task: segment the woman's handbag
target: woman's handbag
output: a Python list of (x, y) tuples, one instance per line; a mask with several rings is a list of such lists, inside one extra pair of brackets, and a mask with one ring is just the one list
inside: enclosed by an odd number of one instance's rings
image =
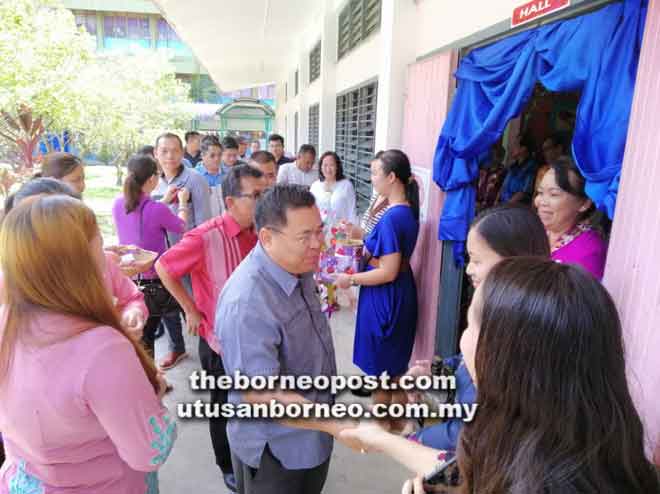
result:
[(181, 307), (177, 301), (163, 285), (159, 279), (137, 279), (137, 287), (142, 291), (149, 313), (150, 317), (160, 317), (166, 314), (181, 311)]

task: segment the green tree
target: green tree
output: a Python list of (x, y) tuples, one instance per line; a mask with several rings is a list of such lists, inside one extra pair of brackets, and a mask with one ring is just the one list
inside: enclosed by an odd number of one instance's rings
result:
[(142, 145), (154, 142), (156, 136), (166, 130), (186, 129), (194, 115), (190, 112), (189, 87), (175, 78), (173, 69), (163, 54), (147, 50), (140, 50), (130, 55), (112, 55), (99, 58), (83, 70), (78, 81), (83, 99), (84, 110), (74, 132), (79, 135), (79, 144), (87, 151), (99, 153), (117, 168), (117, 183), (122, 184), (122, 167), (130, 156)]
[(12, 173), (2, 172), (0, 192), (14, 179), (32, 173), (34, 151), (45, 132), (60, 134), (67, 131), (79, 148), (102, 156), (118, 167), (117, 180), (121, 183), (123, 163), (140, 145), (152, 142), (161, 131), (187, 128), (193, 116), (189, 109), (189, 86), (175, 79), (173, 68), (162, 54), (148, 50), (110, 55), (94, 52), (95, 45), (88, 33), (76, 26), (73, 14), (54, 0), (13, 0), (0, 2), (0, 86), (0, 159), (9, 163)]
[(83, 68), (94, 59), (93, 42), (90, 36), (76, 27), (72, 13), (51, 0), (14, 0), (0, 2), (0, 104), (0, 136), (21, 158), (12, 164), (16, 172), (32, 169), (32, 153), (45, 129), (56, 132), (69, 128), (81, 112), (80, 101), (74, 89), (74, 84)]

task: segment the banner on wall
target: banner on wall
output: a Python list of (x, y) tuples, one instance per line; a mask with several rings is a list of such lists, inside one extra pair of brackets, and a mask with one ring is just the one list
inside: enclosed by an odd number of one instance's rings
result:
[(420, 224), (426, 221), (428, 216), (429, 193), (431, 181), (431, 170), (428, 168), (417, 166), (413, 166), (411, 167), (414, 178), (418, 182), (420, 201)]

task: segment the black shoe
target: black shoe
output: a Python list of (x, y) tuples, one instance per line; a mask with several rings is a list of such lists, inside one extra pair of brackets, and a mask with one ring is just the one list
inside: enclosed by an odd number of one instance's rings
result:
[(367, 390), (363, 387), (364, 388), (354, 389), (350, 390), (353, 395), (364, 398), (369, 397), (372, 395), (372, 391)]
[(234, 473), (223, 473), (223, 476), (224, 482), (227, 488), (232, 492), (236, 493), (237, 491), (237, 482)]

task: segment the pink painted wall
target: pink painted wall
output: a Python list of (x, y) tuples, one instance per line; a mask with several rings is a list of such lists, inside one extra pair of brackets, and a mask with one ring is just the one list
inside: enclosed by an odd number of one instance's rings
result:
[[(604, 282), (615, 300), (624, 326), (629, 382), (633, 396), (645, 423), (648, 442), (647, 451), (650, 455), (659, 444), (660, 434), (660, 259), (657, 254), (660, 243), (660, 201), (657, 196), (660, 189), (660, 140), (657, 133), (660, 128), (660, 79), (658, 75), (658, 61), (660, 57), (660, 0), (650, 0), (649, 8), (633, 103), (621, 181), (609, 250)], [(656, 459), (660, 462), (660, 449)]]
[(413, 166), (427, 169), (429, 180), (428, 187), (429, 193), (427, 220), (420, 225), (420, 232), (414, 255), (411, 260), (417, 284), (419, 303), (419, 315), (416, 340), (412, 360), (430, 358), (434, 351), (441, 258), (441, 244), (437, 239), (437, 231), (443, 195), (439, 188), (432, 182), (432, 171), (433, 157), (437, 139), (448, 110), (451, 95), (455, 83), (452, 75), (456, 65), (456, 58), (451, 51), (414, 64), (409, 67), (408, 72), (402, 141), (402, 148), (408, 155)]

